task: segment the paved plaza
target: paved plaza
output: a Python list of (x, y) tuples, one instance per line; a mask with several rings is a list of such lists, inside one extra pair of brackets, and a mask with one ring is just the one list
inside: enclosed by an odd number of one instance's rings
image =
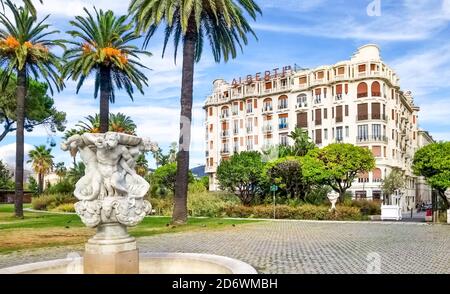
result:
[[(333, 274), (338, 273), (348, 274), (373, 272), (377, 273), (378, 269), (383, 273), (443, 273), (450, 274), (450, 225), (432, 225), (409, 223), (396, 224), (376, 223), (342, 223), (283, 221), (274, 222), (262, 222), (242, 225), (219, 231), (195, 232), (168, 234), (142, 238), (138, 241), (141, 252), (180, 252), (207, 253), (232, 257), (249, 263), (261, 273)], [(81, 246), (22, 252), (6, 255), (0, 255), (0, 268), (20, 264), (64, 257), (71, 251), (82, 251)]]

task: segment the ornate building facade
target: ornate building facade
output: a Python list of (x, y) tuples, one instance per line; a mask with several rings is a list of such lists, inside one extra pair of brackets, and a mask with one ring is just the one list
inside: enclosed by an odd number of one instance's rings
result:
[(411, 92), (401, 90), (398, 76), (381, 58), (379, 48), (375, 45), (367, 45), (358, 49), (351, 59), (332, 65), (318, 67), (314, 69), (299, 69), (287, 67), (236, 79), (231, 84), (221, 79), (213, 81), (213, 94), (208, 97), (204, 107), (206, 114), (206, 172), (210, 177), (210, 190), (218, 190), (218, 185), (215, 175), (218, 165), (235, 153), (250, 150), (261, 151), (273, 146), (293, 143), (287, 135), (297, 127), (307, 130), (314, 143), (320, 147), (336, 142), (351, 143), (371, 150), (376, 158), (377, 168), (369, 173), (360, 175), (353, 185), (351, 191), (355, 198), (382, 199), (381, 182), (395, 168), (399, 168), (405, 172), (407, 187), (405, 191), (405, 206), (409, 206), (416, 201), (418, 180), (414, 175), (411, 168), (413, 157), (416, 150), (432, 139), (419, 129), (419, 114), (420, 108), (415, 105)]

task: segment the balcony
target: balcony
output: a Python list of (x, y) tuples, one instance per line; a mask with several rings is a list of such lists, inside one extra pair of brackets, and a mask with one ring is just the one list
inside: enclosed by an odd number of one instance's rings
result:
[(358, 122), (365, 121), (373, 120), (378, 121), (382, 121), (387, 122), (388, 118), (387, 115), (384, 115), (376, 113), (377, 114), (364, 114), (358, 115), (357, 114), (356, 119)]
[(343, 95), (341, 94), (337, 94), (335, 97), (335, 101), (342, 101), (343, 99)]
[(356, 139), (357, 143), (372, 143), (370, 142), (379, 143), (383, 143), (387, 144), (388, 142), (388, 137), (384, 136), (370, 136), (366, 135), (368, 136), (358, 136)]
[(336, 137), (335, 142), (338, 143), (343, 143), (344, 142), (344, 138), (342, 137)]
[(372, 92), (372, 97), (382, 97), (381, 92)]
[(223, 147), (222, 145), (221, 154), (222, 155), (226, 155), (230, 154), (230, 150), (228, 145), (224, 145)]
[(257, 92), (255, 87), (251, 88), (253, 87), (248, 87), (247, 89), (246, 87), (245, 96), (249, 96), (256, 95), (257, 93)]
[(249, 114), (253, 114), (253, 108), (247, 108), (246, 113)]
[(223, 130), (221, 133), (221, 137), (224, 138), (230, 137), (228, 136), (230, 135), (228, 130)]
[(345, 75), (346, 74), (339, 74), (334, 77), (334, 81), (342, 81), (347, 79)]
[(269, 125), (264, 125), (262, 129), (263, 132), (265, 133), (269, 133), (273, 131), (273, 129), (272, 125), (271, 125), (267, 124)]
[(232, 116), (238, 116), (239, 112), (238, 110), (232, 110)]
[(357, 98), (367, 98), (368, 97), (368, 93), (367, 92), (365, 93), (359, 93), (357, 94)]
[(234, 129), (233, 131), (233, 135), (237, 136), (238, 134), (239, 136), (239, 129)]
[(263, 114), (265, 114), (273, 112), (273, 108), (272, 105), (267, 104), (266, 106), (265, 104), (262, 110)]
[(253, 151), (254, 150), (254, 146), (252, 145), (248, 145), (246, 147), (248, 152), (249, 151)]
[(220, 114), (220, 119), (229, 119), (229, 117), (230, 117), (228, 112), (225, 112)]
[(280, 123), (279, 126), (279, 130), (287, 130), (289, 127), (288, 123)]
[(246, 130), (248, 134), (252, 134), (253, 132), (253, 127), (247, 127)]
[(234, 146), (233, 149), (233, 153), (236, 153), (234, 154), (239, 153), (239, 146)]
[(313, 86), (320, 85), (327, 83), (327, 79), (323, 78), (319, 79), (316, 79), (311, 82), (312, 87)]
[(302, 109), (304, 109), (308, 107), (308, 104), (305, 102), (301, 102), (303, 103), (297, 103), (295, 108), (299, 110)]

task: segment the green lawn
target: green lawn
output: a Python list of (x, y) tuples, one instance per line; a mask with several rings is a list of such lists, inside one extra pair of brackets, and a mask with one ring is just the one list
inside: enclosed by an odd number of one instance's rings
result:
[[(25, 211), (25, 219), (21, 220), (17, 219), (13, 216), (14, 209), (12, 205), (0, 205), (0, 254), (3, 254), (19, 250), (66, 245), (78, 245), (82, 244), (95, 233), (95, 230), (86, 228), (77, 215), (66, 215), (46, 213), (37, 213)], [(136, 227), (130, 229), (130, 234), (136, 237), (150, 236), (160, 234), (204, 230), (218, 230), (228, 228), (233, 228), (240, 225), (244, 225), (256, 221), (238, 220), (231, 220), (208, 218), (190, 218), (187, 225), (176, 227), (169, 225), (170, 217), (149, 217)]]

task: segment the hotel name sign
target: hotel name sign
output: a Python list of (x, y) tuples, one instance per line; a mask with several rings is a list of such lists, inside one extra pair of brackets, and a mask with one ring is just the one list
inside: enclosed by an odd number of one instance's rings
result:
[(234, 87), (238, 86), (244, 83), (249, 84), (251, 84), (256, 81), (256, 82), (261, 81), (268, 81), (273, 78), (284, 77), (286, 76), (286, 73), (292, 70), (292, 66), (284, 66), (280, 69), (281, 68), (276, 68), (272, 70), (267, 70), (263, 72), (259, 72), (254, 75), (248, 75), (244, 78), (237, 78), (233, 79), (232, 84), (233, 88)]

